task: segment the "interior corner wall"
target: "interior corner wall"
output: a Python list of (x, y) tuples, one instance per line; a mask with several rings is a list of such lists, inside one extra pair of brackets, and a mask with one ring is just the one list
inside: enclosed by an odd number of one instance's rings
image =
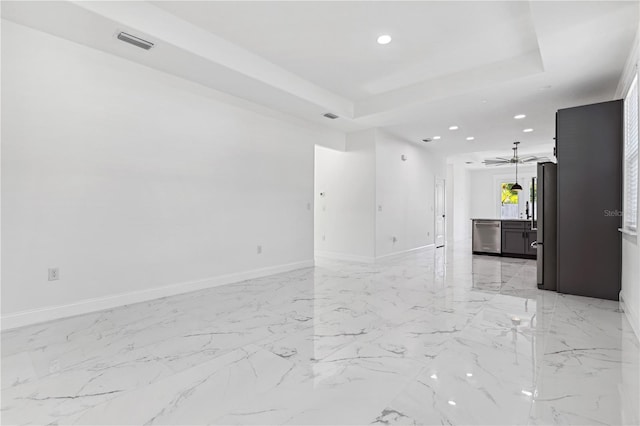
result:
[(376, 141), (376, 258), (433, 244), (434, 240), (435, 177), (445, 178), (444, 160), (436, 157), (423, 147), (405, 142), (378, 130)]
[[(136, 301), (251, 276), (313, 264), (313, 194), (314, 144), (343, 145), (345, 134), (264, 115), (217, 100), (212, 90), (123, 59), (3, 20), (2, 29), (2, 297), (3, 328), (6, 319), (45, 312), (40, 319), (128, 301)], [(60, 267), (60, 280), (47, 282), (47, 269)], [(373, 183), (366, 194), (373, 206)]]
[(450, 234), (454, 242), (466, 240), (471, 237), (471, 205), (470, 196), (471, 186), (469, 173), (463, 164), (453, 163), (449, 165), (448, 173), (449, 179), (447, 182), (447, 199), (451, 201), (451, 207), (447, 212), (449, 220), (448, 222)]
[(454, 198), (453, 194), (454, 178), (454, 172), (453, 174), (454, 166), (450, 163), (446, 163), (446, 219), (445, 223), (446, 229), (446, 233), (445, 237), (447, 243), (452, 243), (454, 240), (453, 234), (454, 214)]
[[(345, 152), (316, 146), (315, 179), (315, 247), (317, 255), (348, 260), (373, 261), (377, 258), (414, 249), (432, 244), (434, 240), (434, 197), (435, 177), (445, 177), (444, 160), (431, 154), (422, 147), (402, 141), (375, 128), (348, 134)], [(404, 154), (406, 161), (400, 159)]]
[(375, 129), (347, 134), (346, 148), (344, 152), (316, 146), (315, 175), (315, 249), (317, 255), (343, 259), (370, 262), (374, 261), (375, 225), (374, 207), (375, 201)]

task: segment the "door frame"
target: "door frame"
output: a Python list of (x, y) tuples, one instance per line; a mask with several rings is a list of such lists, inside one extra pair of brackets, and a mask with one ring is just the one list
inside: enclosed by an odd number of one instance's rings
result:
[[(447, 219), (446, 210), (446, 179), (436, 177), (434, 181), (434, 246), (437, 248), (446, 246)], [(443, 217), (442, 240), (442, 245), (438, 246), (437, 243), (438, 233), (437, 235), (438, 212), (436, 207), (438, 206), (438, 189), (437, 191), (438, 184), (442, 184), (442, 211)]]

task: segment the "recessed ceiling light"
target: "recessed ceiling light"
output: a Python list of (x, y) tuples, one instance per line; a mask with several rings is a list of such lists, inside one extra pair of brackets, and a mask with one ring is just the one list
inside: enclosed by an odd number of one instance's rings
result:
[(456, 405), (456, 402), (452, 400), (450, 400), (449, 399), (448, 404), (454, 406)]
[(474, 375), (471, 373), (466, 373), (467, 378), (468, 377), (472, 377)]
[(442, 139), (441, 138), (441, 136), (435, 136), (431, 139), (436, 140)]
[(486, 99), (482, 99), (481, 102), (482, 103), (487, 103), (487, 100)]
[(377, 43), (383, 45), (389, 44), (392, 39), (390, 35), (385, 35), (387, 34), (383, 35), (382, 35), (377, 38)]
[(434, 379), (434, 380), (438, 378), (437, 373), (436, 375), (435, 373), (431, 375), (430, 378)]
[(449, 130), (458, 130), (459, 128), (458, 126), (454, 125), (452, 126), (451, 127), (450, 125)]
[(526, 390), (522, 389), (524, 390), (521, 390), (521, 393), (527, 396), (531, 396), (534, 394), (530, 391)]
[(466, 140), (471, 141), (475, 139), (473, 136), (470, 136), (466, 138)]
[(522, 119), (526, 117), (526, 115), (524, 114), (517, 114), (519, 115), (515, 115), (514, 118), (515, 119)]
[(528, 129), (525, 129), (522, 131), (526, 133), (533, 132), (534, 129), (530, 128), (526, 128)]

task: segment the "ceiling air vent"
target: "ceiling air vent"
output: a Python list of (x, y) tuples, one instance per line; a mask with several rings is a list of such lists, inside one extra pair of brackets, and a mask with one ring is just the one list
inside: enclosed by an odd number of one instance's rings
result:
[(322, 115), (327, 118), (334, 120), (332, 119), (337, 119), (338, 117), (338, 116), (332, 113), (326, 113)]
[(421, 140), (424, 141), (422, 142), (428, 143), (433, 141), (433, 138), (426, 138)]
[(124, 32), (120, 32), (117, 36), (117, 39), (128, 43), (138, 47), (146, 50), (150, 50), (154, 45), (154, 43), (148, 41), (132, 35)]

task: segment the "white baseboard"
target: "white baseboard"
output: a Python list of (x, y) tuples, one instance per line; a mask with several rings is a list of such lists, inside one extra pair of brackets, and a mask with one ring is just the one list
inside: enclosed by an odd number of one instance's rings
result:
[(175, 295), (262, 277), (314, 266), (314, 260), (303, 261), (230, 274), (194, 281), (180, 283), (144, 290), (119, 294), (97, 298), (87, 299), (74, 303), (19, 312), (2, 316), (0, 328), (6, 330), (24, 326), (113, 308)]
[(369, 257), (328, 251), (316, 250), (314, 255), (317, 257), (335, 260), (347, 261), (363, 263), (372, 263), (389, 258), (432, 247), (434, 247), (434, 244), (429, 244), (427, 245), (396, 252), (377, 257)]
[(381, 256), (376, 257), (375, 261), (386, 259), (392, 257), (401, 255), (409, 253), (415, 251), (421, 250), (432, 247), (435, 247), (435, 244), (429, 244), (427, 245), (401, 251), (395, 252)]
[(315, 256), (317, 257), (335, 260), (364, 263), (374, 263), (376, 258), (372, 257), (362, 256), (329, 251), (315, 250)]
[(627, 319), (631, 326), (639, 341), (640, 339), (640, 318), (634, 307), (630, 304), (625, 303), (623, 291), (620, 291), (619, 297), (620, 301), (620, 307), (626, 315)]

